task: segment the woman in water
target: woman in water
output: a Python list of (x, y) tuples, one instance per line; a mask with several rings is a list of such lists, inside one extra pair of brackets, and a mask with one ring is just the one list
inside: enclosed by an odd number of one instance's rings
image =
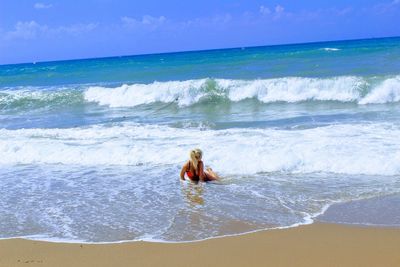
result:
[(219, 177), (211, 168), (207, 168), (207, 171), (204, 171), (204, 165), (202, 160), (202, 151), (199, 149), (194, 149), (190, 151), (189, 156), (189, 160), (184, 164), (180, 173), (180, 178), (185, 181), (185, 174), (186, 174), (188, 178), (192, 181), (196, 182), (201, 181), (205, 182), (210, 181), (218, 180), (220, 178)]

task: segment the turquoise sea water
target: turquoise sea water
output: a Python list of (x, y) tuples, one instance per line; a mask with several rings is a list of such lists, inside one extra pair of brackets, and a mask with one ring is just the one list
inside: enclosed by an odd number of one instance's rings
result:
[[(0, 238), (19, 237), (68, 241), (109, 242), (128, 240), (188, 241), (275, 227), (287, 227), (310, 222), (331, 204), (392, 194), (400, 193), (400, 104), (400, 38), (373, 39), (232, 49), (11, 65), (0, 66), (0, 210)], [(187, 160), (188, 150), (195, 147), (203, 148), (205, 162), (223, 177), (220, 184), (192, 184), (179, 181), (180, 166)]]

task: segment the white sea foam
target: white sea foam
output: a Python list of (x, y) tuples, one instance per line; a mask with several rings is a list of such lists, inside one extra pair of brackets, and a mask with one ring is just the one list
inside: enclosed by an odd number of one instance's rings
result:
[(126, 107), (157, 102), (171, 102), (178, 98), (179, 105), (183, 106), (190, 105), (197, 102), (201, 99), (208, 96), (216, 96), (225, 97), (232, 101), (238, 101), (249, 98), (256, 98), (261, 101), (266, 103), (279, 101), (290, 102), (294, 102), (310, 100), (333, 100), (346, 102), (349, 101), (355, 101), (359, 99), (361, 90), (366, 83), (362, 78), (345, 76), (327, 79), (307, 78), (300, 78), (296, 77), (258, 80), (238, 80), (220, 79), (212, 80), (208, 79), (181, 81), (161, 82), (157, 82), (150, 84), (142, 84), (124, 85), (115, 88), (97, 87), (90, 87), (85, 93), (85, 99), (90, 102), (96, 102), (102, 105), (107, 105), (111, 107)]
[(327, 79), (303, 78), (291, 77), (293, 78), (285, 78), (261, 80), (249, 81), (221, 80), (217, 80), (218, 85), (229, 90), (229, 99), (233, 101), (239, 101), (248, 98), (256, 98), (262, 102), (267, 103), (280, 101), (287, 102), (296, 102), (310, 100), (319, 100), (321, 101), (332, 100), (345, 102), (357, 100), (360, 96), (361, 88), (367, 84), (363, 79), (356, 77), (340, 77)]
[(198, 100), (207, 93), (201, 90), (206, 86), (206, 79), (202, 79), (198, 80), (177, 81), (165, 82), (155, 82), (151, 84), (140, 84), (126, 85), (126, 84), (116, 88), (94, 87), (90, 87), (85, 93), (85, 100), (92, 102), (96, 102), (102, 105), (108, 105), (111, 107), (126, 107), (157, 102), (171, 102), (178, 98), (180, 105), (189, 105), (198, 101)]
[(108, 127), (96, 126), (85, 128), (57, 129), (40, 129), (0, 130), (0, 165), (37, 163), (54, 164), (100, 165), (147, 165), (151, 166), (170, 165), (180, 165), (186, 158), (187, 151), (193, 147), (201, 147), (205, 152), (205, 162), (224, 174), (243, 175), (267, 172), (304, 173), (325, 172), (349, 174), (400, 175), (400, 154), (399, 127), (387, 124), (339, 125), (303, 130), (289, 131), (273, 129), (239, 129), (199, 131), (195, 129), (178, 129), (165, 126), (135, 125), (127, 125)]
[(327, 51), (339, 51), (342, 49), (335, 48), (331, 48), (327, 47), (329, 48), (322, 48), (322, 50)]
[(372, 85), (364, 78), (352, 76), (343, 76), (330, 78), (309, 78), (291, 77), (271, 79), (245, 80), (215, 79), (216, 80), (206, 79), (181, 81), (159, 82), (148, 84), (140, 84), (124, 85), (115, 88), (99, 87), (90, 87), (84, 92), (85, 101), (94, 102), (112, 107), (129, 107), (158, 102), (168, 103), (176, 100), (180, 106), (187, 106), (198, 102), (202, 99), (216, 96), (228, 99), (233, 102), (251, 98), (255, 98), (262, 102), (267, 103), (282, 101), (282, 102), (321, 101), (360, 102), (359, 104), (397, 102), (400, 98), (400, 80), (399, 76), (386, 79), (380, 83)]
[(396, 102), (400, 101), (400, 76), (397, 76), (393, 78), (387, 79), (380, 84), (372, 91), (362, 99), (359, 102), (359, 104), (372, 104)]

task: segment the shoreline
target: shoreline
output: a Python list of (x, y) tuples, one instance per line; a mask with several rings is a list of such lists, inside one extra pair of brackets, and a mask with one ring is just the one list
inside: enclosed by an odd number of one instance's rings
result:
[[(0, 239), (0, 267), (38, 266), (49, 267), (58, 266), (62, 267), (113, 266), (164, 266), (168, 267), (183, 266), (230, 266), (280, 266), (313, 267), (338, 266), (342, 267), (367, 266), (400, 266), (400, 254), (398, 250), (400, 239), (399, 208), (400, 194), (392, 194), (386, 196), (330, 205), (326, 210), (308, 222), (300, 225), (256, 230), (238, 234), (215, 237), (199, 240), (179, 242), (168, 242), (153, 240), (130, 240), (104, 243), (66, 242), (62, 240), (38, 240), (26, 238), (10, 238)], [(377, 217), (381, 218), (387, 223), (395, 223), (396, 226), (372, 226), (367, 223), (375, 221)], [(383, 212), (381, 207), (385, 207), (389, 212)]]
[[(129, 240), (108, 241), (90, 242), (92, 241), (60, 239), (47, 237), (38, 235), (26, 236), (20, 236), (0, 238), (0, 242), (6, 240), (12, 240), (19, 239), (29, 241), (68, 244), (99, 245), (108, 245), (130, 243), (142, 242), (166, 244), (187, 244), (217, 239), (235, 237), (266, 231), (272, 231), (292, 229), (315, 224), (330, 224), (354, 227), (381, 228), (396, 228), (400, 229), (400, 192), (387, 195), (363, 199), (359, 199), (343, 202), (334, 203), (324, 206), (322, 210), (312, 216), (305, 218), (305, 221), (286, 226), (273, 226), (269, 228), (262, 228), (251, 230), (243, 231), (231, 234), (226, 234), (217, 236), (213, 236), (201, 239), (177, 241), (147, 238), (141, 238)], [(387, 212), (382, 212), (383, 207)]]
[(19, 237), (12, 237), (0, 238), (0, 242), (6, 242), (10, 240), (19, 240), (33, 242), (40, 242), (53, 244), (90, 245), (115, 245), (133, 243), (137, 243), (144, 242), (142, 243), (167, 244), (189, 244), (193, 243), (204, 242), (216, 239), (233, 238), (242, 236), (247, 235), (256, 234), (260, 232), (278, 231), (282, 231), (304, 227), (314, 225), (326, 224), (329, 225), (336, 225), (346, 227), (365, 228), (388, 229), (399, 229), (400, 231), (400, 226), (396, 225), (382, 225), (359, 223), (333, 222), (329, 222), (317, 220), (313, 221), (315, 222), (298, 224), (291, 226), (285, 226), (273, 228), (268, 228), (253, 230), (251, 231), (225, 235), (209, 237), (207, 238), (195, 240), (179, 241), (169, 241), (153, 239), (122, 240), (118, 241), (102, 242), (91, 242), (75, 240), (60, 240), (48, 238), (39, 238), (37, 239), (23, 236)]
[(107, 244), (59, 243), (21, 239), (14, 239), (0, 240), (0, 267), (24, 266), (28, 263), (32, 266), (165, 266), (299, 266), (400, 266), (400, 253), (398, 253), (398, 244), (400, 244), (400, 228), (365, 227), (315, 222), (317, 223), (286, 229), (265, 230), (236, 236), (231, 236), (187, 243), (161, 243), (141, 241)]

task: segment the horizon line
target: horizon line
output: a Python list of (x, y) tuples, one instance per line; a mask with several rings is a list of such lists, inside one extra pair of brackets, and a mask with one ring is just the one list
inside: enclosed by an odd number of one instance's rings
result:
[(369, 37), (365, 38), (345, 39), (330, 40), (318, 41), (312, 41), (300, 43), (286, 43), (265, 45), (245, 46), (236, 47), (214, 48), (209, 49), (189, 50), (177, 51), (167, 52), (145, 53), (139, 54), (125, 55), (105, 56), (85, 58), (76, 58), (55, 60), (27, 62), (13, 63), (0, 64), (0, 67), (17, 65), (36, 64), (43, 64), (59, 62), (78, 61), (100, 60), (105, 59), (120, 58), (137, 57), (155, 55), (177, 54), (186, 53), (197, 53), (214, 51), (223, 50), (248, 49), (260, 48), (265, 47), (288, 46), (303, 45), (323, 43), (328, 43), (348, 41), (358, 41), (376, 39), (383, 39), (400, 38), (400, 36), (387, 36), (383, 37)]

